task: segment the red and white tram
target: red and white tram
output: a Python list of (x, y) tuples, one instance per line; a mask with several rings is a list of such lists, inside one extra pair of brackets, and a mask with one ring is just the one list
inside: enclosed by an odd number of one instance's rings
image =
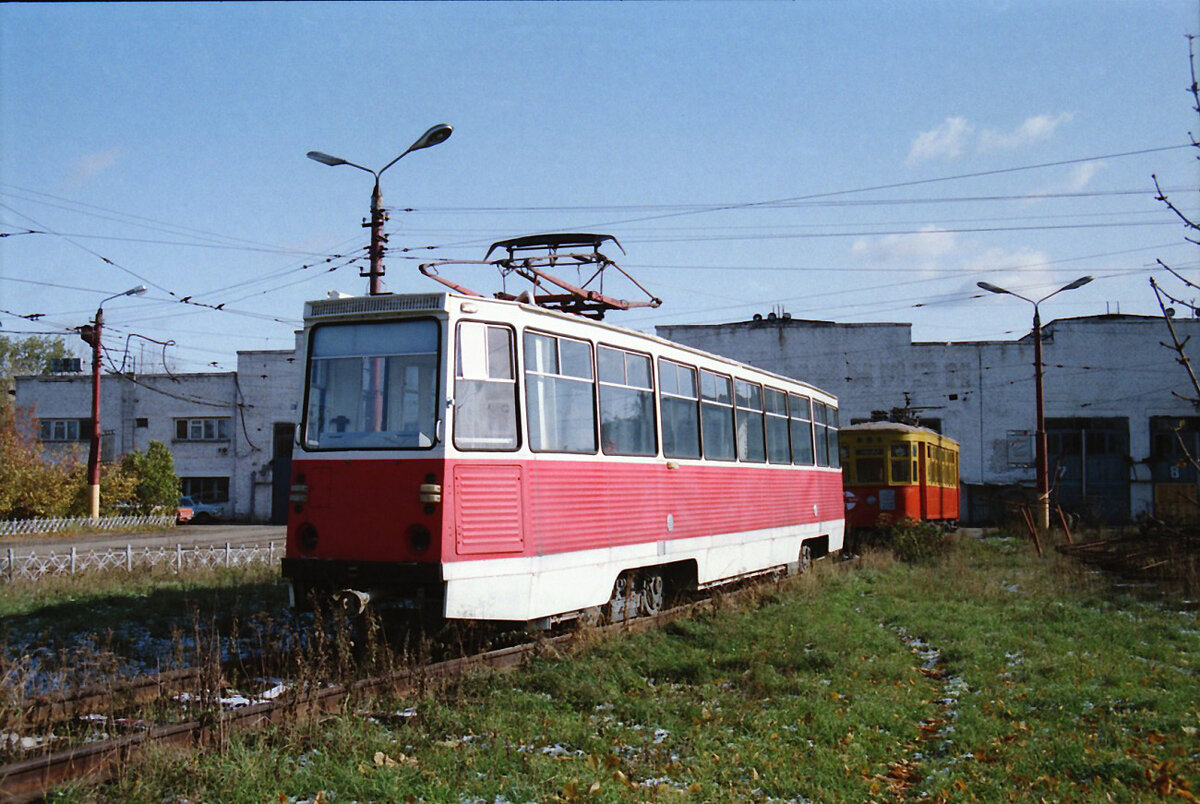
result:
[(547, 622), (607, 607), (610, 613), (654, 610), (663, 604), (665, 589), (700, 588), (784, 566), (793, 569), (842, 548), (844, 519), (835, 398), (806, 384), (648, 335), (525, 303), (449, 293), (327, 299), (306, 304), (304, 413), (293, 471), (284, 576), (290, 580), (294, 604), (303, 607), (311, 595), (340, 597), (354, 605), (384, 599), (449, 618)]

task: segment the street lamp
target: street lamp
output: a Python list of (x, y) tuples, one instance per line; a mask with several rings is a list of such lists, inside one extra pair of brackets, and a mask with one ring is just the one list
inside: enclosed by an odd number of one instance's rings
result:
[(372, 174), (375, 179), (371, 202), (371, 219), (369, 224), (363, 224), (371, 229), (371, 241), (369, 250), (370, 266), (368, 274), (370, 295), (378, 295), (382, 293), (380, 282), (384, 272), (382, 262), (384, 238), (382, 232), (385, 215), (382, 205), (380, 186), (380, 175), (410, 152), (430, 147), (441, 143), (450, 137), (453, 130), (452, 126), (443, 123), (432, 126), (402, 153), (378, 171), (373, 170), (341, 158), (318, 151), (311, 151), (306, 154), (308, 158), (329, 166), (347, 165)]
[(1039, 299), (1034, 300), (1008, 290), (986, 282), (977, 282), (977, 286), (991, 293), (1010, 295), (1032, 304), (1034, 308), (1033, 325), (1034, 347), (1036, 425), (1035, 435), (1037, 502), (1038, 527), (1043, 531), (1049, 530), (1049, 486), (1047, 444), (1045, 425), (1043, 380), (1042, 337), (1039, 304), (1062, 292), (1076, 289), (1094, 281), (1092, 276), (1083, 276)]
[(100, 410), (101, 342), (103, 322), (103, 304), (113, 299), (125, 296), (142, 295), (147, 289), (144, 284), (103, 299), (98, 307), (93, 324), (81, 327), (80, 336), (84, 341), (92, 346), (93, 355), (92, 366), (92, 401), (91, 430), (88, 465), (88, 479), (90, 506), (89, 511), (90, 518), (94, 520), (99, 518), (100, 499), (100, 445), (101, 433)]

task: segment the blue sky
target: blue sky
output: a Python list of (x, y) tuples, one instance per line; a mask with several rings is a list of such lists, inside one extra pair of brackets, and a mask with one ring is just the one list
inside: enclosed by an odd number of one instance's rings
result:
[[(290, 347), (306, 299), (367, 290), (348, 257), (363, 250), (372, 178), (364, 172), (310, 162), (304, 153), (319, 150), (381, 168), (434, 122), (455, 126), (448, 142), (407, 156), (383, 175), (383, 198), (390, 211), (386, 288), (399, 293), (441, 288), (416, 272), (418, 260), (479, 259), (494, 240), (544, 231), (598, 231), (615, 235), (627, 251), (608, 254), (665, 302), (660, 309), (611, 315), (612, 322), (650, 331), (657, 324), (732, 322), (780, 308), (801, 319), (911, 322), (917, 340), (1015, 339), (1029, 328), (1029, 306), (976, 290), (979, 279), (1038, 297), (1086, 273), (1097, 281), (1047, 302), (1043, 318), (1122, 312), (1157, 313), (1148, 278), (1169, 281), (1156, 258), (1197, 279), (1198, 254), (1179, 222), (1154, 199), (1153, 173), (1185, 211), (1196, 212), (1200, 174), (1188, 134), (1200, 128), (1189, 94), (1187, 33), (1200, 33), (1198, 2), (1039, 2), (578, 3), (0, 4), (0, 233), (0, 333), (63, 332), (90, 319), (102, 298), (145, 282), (146, 295), (106, 302), (106, 341), (118, 358), (129, 333), (176, 344), (166, 349), (172, 370), (232, 369), (237, 350)], [(451, 276), (485, 292), (500, 287), (493, 273), (462, 267)], [(162, 348), (134, 338), (144, 372), (158, 369)]]

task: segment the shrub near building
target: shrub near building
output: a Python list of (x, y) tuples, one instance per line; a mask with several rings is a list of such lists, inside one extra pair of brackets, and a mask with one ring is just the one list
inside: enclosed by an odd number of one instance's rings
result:
[(43, 458), (36, 437), (36, 419), (25, 409), (0, 408), (0, 519), (22, 519), (67, 516), (73, 507), (76, 496), (83, 491), (80, 482), (83, 478), (78, 457), (73, 455), (61, 461), (48, 461)]
[[(87, 469), (85, 457), (77, 451), (55, 459), (43, 458), (36, 436), (36, 420), (27, 410), (0, 411), (0, 520), (11, 520), (84, 516), (88, 514)], [(101, 464), (101, 515), (136, 512), (146, 514), (174, 508), (179, 494), (179, 480), (175, 474), (172, 455), (161, 442), (151, 442), (145, 453), (137, 452), (126, 454), (120, 463)]]
[(172, 509), (176, 506), (180, 495), (180, 482), (174, 470), (174, 460), (171, 453), (163, 443), (151, 440), (145, 452), (130, 452), (123, 458), (122, 468), (136, 478), (133, 501), (139, 513), (146, 514), (157, 513)]

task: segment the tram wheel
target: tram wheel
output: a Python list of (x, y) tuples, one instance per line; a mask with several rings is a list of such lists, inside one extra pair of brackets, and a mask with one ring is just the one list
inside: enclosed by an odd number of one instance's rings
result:
[(801, 546), (799, 561), (799, 574), (805, 574), (811, 570), (813, 558), (812, 555), (812, 549), (810, 545), (806, 543)]
[(617, 577), (612, 597), (608, 606), (610, 622), (620, 622), (632, 618), (637, 613), (637, 590), (631, 580), (629, 573), (623, 572)]
[(662, 572), (651, 570), (642, 574), (640, 580), (641, 603), (640, 610), (643, 615), (655, 615), (663, 610), (665, 603), (665, 584)]

